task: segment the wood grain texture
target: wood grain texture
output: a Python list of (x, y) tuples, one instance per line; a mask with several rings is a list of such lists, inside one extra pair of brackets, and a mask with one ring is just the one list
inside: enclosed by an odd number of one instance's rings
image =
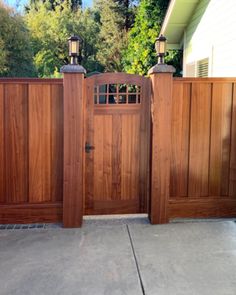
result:
[(0, 224), (9, 224), (13, 223), (14, 224), (37, 223), (53, 223), (62, 221), (62, 203), (51, 203), (31, 204), (27, 203), (23, 204), (0, 205)]
[(231, 198), (224, 198), (223, 195), (220, 199), (219, 197), (213, 198), (201, 198), (189, 200), (181, 200), (183, 201), (177, 200), (171, 200), (169, 206), (169, 214), (170, 218), (211, 218), (215, 217), (218, 218), (222, 217), (233, 218), (236, 216), (236, 200)]
[(27, 98), (28, 94), (27, 85), (18, 85), (10, 84), (5, 86), (4, 122), (5, 132), (5, 183), (6, 203), (16, 203), (27, 202), (28, 198), (28, 116), (27, 105), (28, 101)]
[[(51, 222), (59, 221), (58, 216), (62, 214), (62, 210), (58, 211), (62, 206), (62, 140), (63, 136), (62, 121), (62, 99), (63, 91), (61, 82), (50, 79), (50, 83), (46, 80), (39, 79), (35, 80), (23, 79), (1, 79), (0, 90), (0, 223), (20, 223), (48, 221)], [(56, 201), (56, 209), (53, 208)]]
[(62, 85), (51, 85), (51, 201), (54, 202), (62, 201), (63, 197), (63, 89)]
[[(93, 80), (87, 79), (86, 80), (85, 89), (86, 105), (85, 128), (85, 141), (93, 146), (95, 146), (94, 141), (94, 109), (93, 92), (94, 88)], [(94, 193), (94, 153), (96, 150), (95, 148), (94, 152), (89, 153), (87, 153), (86, 152), (84, 161), (85, 161), (84, 165), (85, 169), (84, 174), (85, 172), (84, 186), (85, 184), (84, 191), (84, 201), (85, 205), (84, 212), (85, 214), (85, 210), (91, 210), (93, 209), (93, 205), (94, 199), (93, 201)]]
[(50, 85), (29, 85), (29, 97), (30, 95), (29, 104), (29, 202), (32, 203), (51, 201), (51, 130), (51, 96)]
[(5, 185), (4, 174), (5, 170), (4, 163), (4, 85), (2, 84), (0, 84), (0, 203), (4, 203), (5, 201)]
[(212, 88), (211, 84), (193, 84), (192, 87), (191, 114), (190, 141), (189, 169), (189, 177), (188, 196), (193, 197), (208, 196), (209, 192), (208, 188), (209, 182), (208, 183), (209, 175), (209, 160), (210, 138), (211, 109), (211, 94)]
[(191, 95), (191, 84), (175, 83), (173, 85), (173, 99), (172, 110), (171, 129), (172, 133), (171, 154), (171, 161), (170, 184), (170, 197), (188, 197), (188, 169), (189, 161), (188, 163), (189, 155), (189, 135), (190, 117)]
[(211, 126), (211, 133), (210, 156), (209, 185), (209, 196), (228, 196), (229, 180), (229, 166), (230, 154), (231, 122), (232, 100), (232, 83), (224, 84), (215, 83), (213, 84), (212, 99)]
[(112, 122), (113, 122), (111, 114), (106, 116), (102, 116), (103, 118), (103, 145), (102, 149), (103, 157), (103, 198), (106, 200), (112, 200), (112, 164), (112, 147), (113, 141), (112, 143), (113, 133), (113, 126)]
[(234, 83), (233, 86), (233, 94), (232, 113), (231, 132), (231, 142), (230, 161), (230, 166), (229, 185), (229, 196), (235, 198), (236, 198), (236, 83)]
[(139, 186), (140, 210), (141, 213), (149, 212), (150, 182), (150, 156), (151, 134), (151, 114), (150, 110), (151, 104), (151, 80), (146, 78), (143, 82), (141, 90), (142, 101), (141, 102), (140, 129), (140, 140), (139, 144), (140, 154), (140, 163)]
[(94, 153), (94, 175), (90, 175), (89, 177), (94, 177), (94, 200), (97, 200), (104, 199), (103, 191), (104, 187), (104, 179), (103, 168), (104, 170), (103, 160), (104, 152), (103, 154), (104, 138), (104, 126), (103, 121), (104, 123), (104, 118), (101, 116), (96, 116), (94, 119), (94, 123), (96, 127), (96, 131), (94, 133), (94, 144), (95, 148)]
[(84, 96), (84, 75), (77, 73), (70, 74), (65, 72), (64, 77), (64, 150), (64, 178), (63, 201), (63, 223), (65, 227), (79, 227), (82, 225), (83, 209), (83, 183), (84, 185), (83, 175), (84, 141), (84, 113), (85, 109)]
[(168, 223), (168, 206), (170, 190), (170, 170), (171, 148), (171, 121), (172, 99), (172, 74), (168, 73), (157, 73), (151, 75), (152, 85), (152, 108), (151, 106), (152, 114), (152, 161), (151, 188), (151, 196), (150, 220), (152, 224), (164, 223)]
[[(150, 88), (149, 79), (138, 76), (128, 75), (121, 73), (109, 74), (96, 75), (86, 79), (87, 106), (86, 113), (86, 141), (96, 148), (86, 153), (85, 170), (85, 214), (110, 214), (133, 213), (144, 212), (147, 208), (149, 164), (149, 151), (150, 145), (149, 141), (150, 123)], [(142, 91), (141, 96), (141, 104), (94, 105), (94, 86), (108, 84), (133, 84), (141, 86)]]
[(128, 116), (124, 115), (122, 117), (122, 136), (121, 140), (122, 144), (121, 159), (121, 199), (124, 200), (132, 200), (132, 199), (137, 201), (137, 205), (139, 204), (140, 186), (139, 180), (140, 162), (140, 150), (139, 146), (140, 138), (140, 115), (132, 115)]
[(112, 135), (112, 198), (115, 200), (120, 200), (121, 198), (121, 163), (122, 143), (122, 119), (121, 115), (114, 115), (112, 119), (113, 130)]

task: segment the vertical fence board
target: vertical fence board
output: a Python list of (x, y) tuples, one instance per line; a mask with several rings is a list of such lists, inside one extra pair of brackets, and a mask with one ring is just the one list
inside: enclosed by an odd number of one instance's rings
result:
[(171, 157), (170, 187), (170, 197), (187, 197), (188, 193), (188, 173), (189, 141), (189, 127), (190, 113), (191, 91), (191, 84), (175, 83), (173, 90), (172, 120), (172, 134)]
[(140, 195), (139, 193), (140, 199), (140, 212), (149, 212), (149, 200), (150, 178), (150, 137), (151, 129), (150, 131), (151, 123), (150, 116), (151, 116), (150, 112), (151, 96), (151, 83), (150, 79), (145, 79), (141, 90), (142, 92), (142, 99), (141, 103), (143, 104), (140, 119), (140, 144), (139, 142), (140, 148), (140, 172), (139, 179)]
[(29, 198), (31, 203), (51, 201), (51, 108), (50, 85), (29, 85), (29, 97), (30, 95), (29, 104)]
[(103, 189), (104, 199), (107, 200), (111, 200), (112, 198), (112, 184), (111, 186), (112, 180), (112, 115), (107, 115), (102, 118), (104, 118), (103, 125), (104, 123), (103, 132), (104, 136), (103, 141), (103, 180), (104, 178), (103, 184), (102, 184), (104, 188)]
[(209, 155), (210, 133), (210, 125), (211, 103), (211, 84), (193, 83), (192, 88), (191, 115), (190, 142), (189, 170), (189, 182), (188, 193), (190, 197), (208, 196), (208, 188), (209, 166)]
[(113, 153), (112, 170), (112, 180), (113, 178), (112, 187), (112, 196), (114, 200), (120, 200), (121, 198), (121, 186), (120, 188), (121, 180), (121, 156), (122, 144), (121, 140), (122, 134), (122, 120), (121, 115), (113, 115), (113, 132), (112, 136), (113, 146), (112, 155)]
[(52, 102), (51, 111), (51, 146), (52, 150), (51, 155), (52, 156), (51, 161), (51, 201), (62, 201), (63, 195), (63, 89), (62, 85), (51, 85), (51, 104)]
[(99, 115), (94, 117), (94, 124), (95, 128), (94, 137), (94, 144), (95, 148), (94, 153), (94, 180), (95, 178), (94, 185), (94, 193), (95, 199), (99, 200), (103, 199), (104, 195), (103, 192), (104, 188), (103, 183), (103, 162), (104, 132), (104, 117)]
[(3, 203), (5, 200), (5, 192), (4, 173), (4, 86), (2, 85), (0, 85), (0, 203)]
[(27, 86), (25, 85), (7, 84), (9, 85), (5, 85), (5, 143), (6, 146), (5, 151), (6, 162), (5, 160), (5, 169), (6, 193), (7, 203), (15, 203), (26, 202), (28, 198), (28, 127), (28, 123), (27, 119), (28, 115), (27, 106)]
[(230, 166), (229, 189), (229, 193), (230, 197), (232, 197), (236, 198), (236, 83), (234, 83), (233, 90), (233, 97), (232, 114), (231, 133), (231, 143), (230, 162)]
[(129, 115), (122, 115), (122, 137), (121, 141), (122, 145), (121, 153), (122, 151), (121, 160), (121, 200), (128, 200), (135, 199), (139, 193), (139, 154), (140, 124), (140, 120), (139, 115), (131, 114)]
[(230, 132), (231, 120), (232, 98), (232, 84), (216, 83), (213, 86), (212, 106), (211, 127), (211, 141), (210, 158), (210, 162), (209, 195), (214, 196), (228, 196), (229, 176), (229, 167), (230, 145)]

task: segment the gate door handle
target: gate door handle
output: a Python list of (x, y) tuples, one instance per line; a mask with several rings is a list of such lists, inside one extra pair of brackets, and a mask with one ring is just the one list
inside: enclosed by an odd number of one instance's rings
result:
[(90, 150), (94, 150), (95, 148), (95, 147), (86, 142), (85, 145), (85, 151), (86, 153), (90, 153)]

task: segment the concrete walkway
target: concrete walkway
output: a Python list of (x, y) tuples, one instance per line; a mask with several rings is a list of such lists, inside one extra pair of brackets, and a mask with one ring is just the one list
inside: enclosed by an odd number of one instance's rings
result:
[(144, 295), (236, 295), (236, 223), (232, 221), (179, 223), (157, 226), (150, 226), (146, 221), (138, 222), (97, 222), (87, 221), (82, 229), (63, 229), (59, 228), (16, 230), (0, 230), (0, 295), (52, 295), (56, 294), (65, 295)]

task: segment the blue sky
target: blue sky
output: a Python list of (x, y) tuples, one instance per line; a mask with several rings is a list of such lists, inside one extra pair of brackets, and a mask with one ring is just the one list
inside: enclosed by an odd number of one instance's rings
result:
[[(20, 7), (26, 3), (27, 3), (28, 0), (5, 0), (5, 2), (12, 6), (19, 7)], [(93, 1), (94, 0), (83, 0), (83, 6), (91, 6), (91, 5)]]

